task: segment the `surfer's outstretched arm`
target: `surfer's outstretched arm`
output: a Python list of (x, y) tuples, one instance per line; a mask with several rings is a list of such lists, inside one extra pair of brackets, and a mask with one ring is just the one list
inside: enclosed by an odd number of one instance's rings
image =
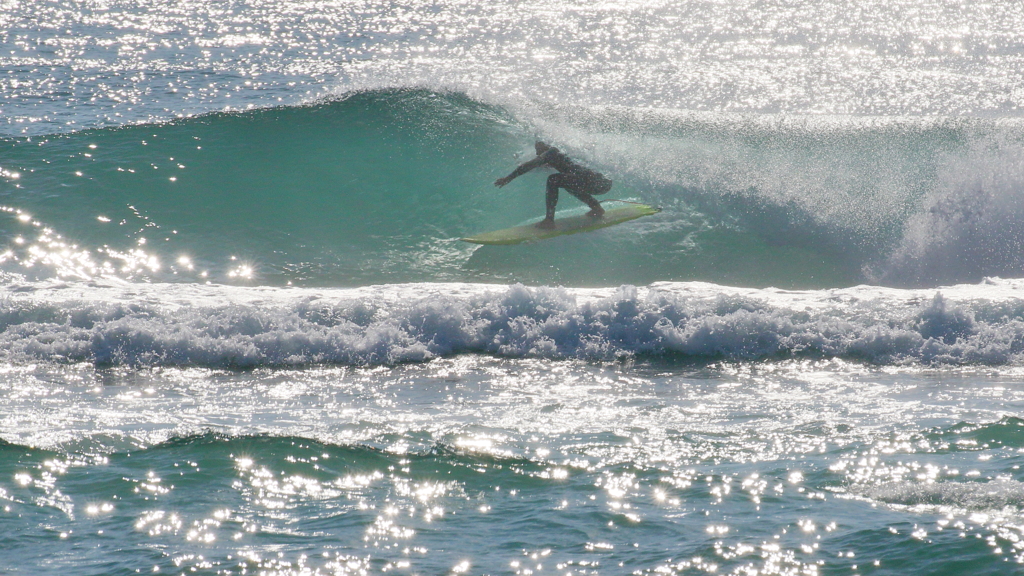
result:
[(546, 154), (542, 154), (520, 165), (511, 173), (507, 176), (496, 180), (494, 185), (500, 188), (512, 181), (517, 177), (545, 164), (546, 162)]

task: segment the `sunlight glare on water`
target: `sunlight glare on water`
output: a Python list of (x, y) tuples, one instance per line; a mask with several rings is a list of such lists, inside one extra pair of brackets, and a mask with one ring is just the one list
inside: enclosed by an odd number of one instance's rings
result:
[[(914, 369), (886, 375), (854, 364), (787, 362), (771, 365), (728, 364), (669, 374), (656, 364), (622, 368), (567, 362), (515, 362), (463, 355), (454, 359), (386, 368), (230, 372), (163, 370), (110, 386), (100, 374), (67, 366), (60, 390), (33, 384), (53, 376), (32, 367), (4, 374), (5, 410), (47, 425), (29, 432), (8, 419), (3, 435), (27, 445), (54, 446), (66, 436), (105, 438), (105, 447), (78, 445), (85, 458), (56, 458), (18, 466), (15, 499), (31, 493), (68, 513), (59, 523), (70, 533), (87, 525), (116, 527), (115, 518), (130, 516), (135, 530), (123, 537), (181, 550), (156, 562), (159, 567), (228, 569), (236, 565), (281, 573), (359, 573), (383, 565), (436, 572), (463, 565), (518, 573), (585, 573), (597, 567), (640, 569), (645, 573), (793, 574), (871, 565), (880, 557), (853, 556), (879, 533), (934, 545), (966, 536), (992, 542), (989, 553), (1024, 560), (1019, 517), (1009, 509), (1024, 502), (1021, 482), (989, 472), (1020, 456), (998, 448), (1019, 420), (1004, 420), (992, 427), (928, 428), (929, 420), (988, 420), (985, 395), (996, 387), (1012, 394), (1011, 404), (1024, 402), (1024, 389), (999, 380), (975, 390), (957, 383), (936, 384)], [(62, 495), (62, 486), (104, 462), (111, 470), (116, 500), (96, 494), (73, 502)], [(306, 537), (329, 533), (339, 543), (302, 553), (273, 543), (285, 536)], [(223, 495), (207, 504), (185, 504), (196, 482)], [(646, 563), (685, 541), (691, 553)], [(902, 510), (914, 510), (920, 521), (912, 527), (900, 519)], [(39, 402), (53, 395), (79, 398), (70, 404)], [(514, 536), (505, 527), (525, 523), (533, 528)], [(948, 404), (941, 397), (954, 392), (964, 401)], [(463, 535), (457, 546), (447, 539), (453, 529)], [(561, 524), (575, 527), (561, 535), (552, 531)]]
[(315, 3), (256, 1), (232, 5), (195, 1), (156, 3), (35, 2), (9, 1), (0, 17), (0, 67), (31, 72), (0, 76), (8, 134), (28, 134), (163, 119), (206, 111), (294, 103), (341, 90), (401, 84), (453, 88), (480, 96), (503, 95), (539, 101), (621, 105), (717, 111), (847, 114), (1020, 114), (1021, 39), (1015, 28), (1024, 16), (1016, 3), (987, 4), (952, 2), (877, 2), (858, 0), (822, 4), (750, 2), (488, 2)]
[[(1024, 44), (1022, 3), (900, 0), (766, 1), (314, 0), (0, 0), (0, 528), (0, 572), (13, 574), (450, 575), (1006, 576), (1024, 567), (1024, 250)], [(608, 200), (647, 203), (662, 211), (626, 225), (516, 247), (471, 246), (460, 237), (532, 222), (544, 213), (544, 174), (537, 170), (498, 192), (491, 183), (532, 155), (538, 138), (615, 181)], [(583, 209), (571, 197), (559, 204), (562, 216)]]

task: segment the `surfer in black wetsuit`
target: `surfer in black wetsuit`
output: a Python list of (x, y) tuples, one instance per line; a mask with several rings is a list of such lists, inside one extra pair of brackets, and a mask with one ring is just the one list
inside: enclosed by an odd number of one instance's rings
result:
[(538, 140), (535, 145), (537, 157), (522, 164), (507, 176), (496, 180), (493, 184), (500, 188), (507, 184), (517, 177), (538, 167), (545, 165), (550, 166), (559, 172), (548, 177), (546, 189), (546, 218), (535, 225), (539, 228), (554, 228), (554, 217), (560, 188), (564, 188), (572, 195), (586, 204), (592, 209), (586, 215), (599, 219), (605, 212), (593, 195), (606, 193), (612, 188), (612, 181), (595, 171), (579, 166), (556, 148)]

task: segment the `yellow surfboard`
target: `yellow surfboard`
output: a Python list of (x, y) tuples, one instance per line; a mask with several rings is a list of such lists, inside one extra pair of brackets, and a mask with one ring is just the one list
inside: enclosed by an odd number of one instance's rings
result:
[(554, 229), (541, 229), (533, 225), (518, 226), (479, 234), (474, 236), (462, 238), (461, 240), (472, 243), (488, 245), (509, 245), (541, 240), (559, 236), (589, 231), (607, 227), (659, 212), (660, 208), (642, 204), (630, 204), (626, 206), (606, 210), (603, 216), (599, 218), (595, 218), (584, 215), (556, 219)]

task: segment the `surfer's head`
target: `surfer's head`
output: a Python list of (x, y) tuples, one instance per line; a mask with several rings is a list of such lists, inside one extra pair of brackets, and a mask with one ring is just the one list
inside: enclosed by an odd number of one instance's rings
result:
[(545, 152), (550, 149), (550, 146), (544, 142), (539, 140), (535, 142), (535, 146), (536, 154), (541, 155)]

